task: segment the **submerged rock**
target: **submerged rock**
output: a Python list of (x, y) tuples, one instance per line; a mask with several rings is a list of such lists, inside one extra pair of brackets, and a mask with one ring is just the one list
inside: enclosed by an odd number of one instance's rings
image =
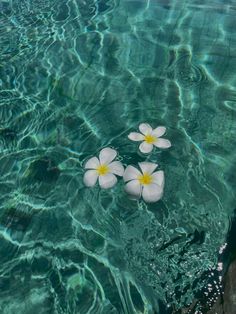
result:
[(226, 276), (224, 294), (224, 302), (223, 306), (224, 312), (221, 313), (228, 314), (235, 314), (236, 308), (236, 279), (235, 281), (236, 275), (236, 259), (230, 266), (228, 272)]
[(236, 259), (230, 266), (227, 273), (225, 277), (225, 285), (224, 289), (223, 298), (218, 300), (215, 304), (214, 307), (206, 314), (235, 314), (236, 308), (236, 280), (235, 282), (236, 274)]

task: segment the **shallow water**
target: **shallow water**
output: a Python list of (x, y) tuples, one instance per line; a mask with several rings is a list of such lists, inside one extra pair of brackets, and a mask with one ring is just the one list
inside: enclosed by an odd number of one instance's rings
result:
[[(223, 250), (235, 206), (236, 65), (236, 4), (234, 0), (219, 1), (187, 0), (178, 1), (170, 0), (1, 0), (0, 5), (0, 205), (0, 308), (2, 314), (60, 313), (91, 314), (173, 313), (193, 302), (204, 292), (213, 274), (216, 282), (208, 293), (201, 313), (205, 313), (215, 298), (220, 286), (219, 253)], [(97, 154), (101, 147), (111, 146), (119, 151), (119, 159), (126, 165), (145, 160), (156, 162), (165, 171), (166, 181), (164, 197), (160, 202), (150, 205), (129, 200), (123, 190), (122, 179), (112, 190), (104, 191), (97, 187), (90, 189), (83, 185), (83, 164), (88, 158)], [(166, 151), (156, 150), (148, 157), (138, 152), (137, 145), (126, 138), (130, 131), (135, 131), (141, 122), (149, 122), (153, 127), (164, 125), (168, 128), (166, 137), (172, 141), (172, 148)]]

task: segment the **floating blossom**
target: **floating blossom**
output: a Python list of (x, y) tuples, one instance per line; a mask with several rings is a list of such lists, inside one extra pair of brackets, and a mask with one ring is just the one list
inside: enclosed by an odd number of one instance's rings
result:
[(117, 183), (117, 179), (115, 175), (122, 176), (124, 172), (124, 168), (120, 161), (112, 161), (116, 158), (117, 154), (116, 150), (115, 150), (108, 147), (101, 150), (99, 154), (99, 158), (95, 157), (90, 158), (86, 163), (84, 167), (86, 169), (90, 169), (85, 172), (83, 180), (85, 185), (88, 187), (93, 187), (96, 183), (98, 178), (100, 187), (106, 189), (113, 187)]
[(133, 141), (142, 141), (142, 142), (139, 146), (140, 151), (143, 153), (150, 153), (153, 149), (153, 145), (159, 148), (167, 148), (171, 147), (171, 142), (168, 140), (160, 137), (166, 132), (166, 128), (162, 126), (160, 126), (154, 129), (148, 124), (147, 123), (143, 123), (139, 125), (139, 129), (141, 133), (133, 132), (131, 132), (128, 136), (129, 139)]
[(155, 202), (162, 198), (164, 186), (164, 171), (158, 171), (154, 172), (158, 165), (154, 163), (148, 162), (140, 162), (139, 165), (141, 172), (136, 168), (129, 165), (126, 169), (123, 176), (124, 182), (128, 182), (125, 186), (126, 192), (134, 198), (138, 200), (141, 196), (145, 202)]

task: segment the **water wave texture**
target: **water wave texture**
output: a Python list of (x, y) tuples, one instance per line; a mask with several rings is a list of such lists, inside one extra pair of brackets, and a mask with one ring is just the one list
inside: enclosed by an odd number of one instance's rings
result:
[[(2, 314), (24, 313), (51, 314), (118, 314), (175, 312), (191, 303), (209, 280), (207, 274), (217, 268), (219, 248), (224, 244), (235, 204), (236, 90), (236, 26), (234, 1), (170, 0), (1, 0), (0, 5), (0, 235), (0, 308)], [(153, 126), (164, 125), (168, 127), (167, 135), (174, 145), (169, 151), (156, 151), (147, 159), (158, 163), (166, 175), (166, 188), (162, 201), (150, 205), (129, 200), (123, 190), (122, 181), (110, 191), (85, 188), (82, 182), (84, 161), (106, 146), (113, 147), (119, 151), (119, 159), (125, 164), (135, 164), (146, 159), (138, 151), (136, 145), (127, 139), (128, 133), (137, 129), (140, 122), (148, 122)]]

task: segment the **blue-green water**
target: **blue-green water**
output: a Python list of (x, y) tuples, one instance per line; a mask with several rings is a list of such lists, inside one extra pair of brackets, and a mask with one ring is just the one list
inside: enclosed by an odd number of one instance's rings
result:
[[(207, 286), (210, 274), (218, 268), (219, 249), (225, 244), (235, 206), (236, 100), (236, 2), (232, 0), (57, 0), (0, 0), (0, 248), (0, 314), (93, 314), (174, 313), (192, 303)], [(157, 162), (165, 172), (166, 183), (163, 199), (151, 205), (127, 199), (122, 180), (111, 190), (102, 190), (97, 186), (91, 190), (83, 185), (83, 163), (107, 145), (119, 150), (119, 159), (126, 165), (146, 160)], [(167, 137), (172, 143), (172, 147), (166, 151), (156, 150), (146, 158), (126, 136), (143, 122), (148, 122), (154, 127), (161, 125), (167, 126)], [(202, 313), (206, 313), (211, 300), (206, 296), (206, 307)]]

